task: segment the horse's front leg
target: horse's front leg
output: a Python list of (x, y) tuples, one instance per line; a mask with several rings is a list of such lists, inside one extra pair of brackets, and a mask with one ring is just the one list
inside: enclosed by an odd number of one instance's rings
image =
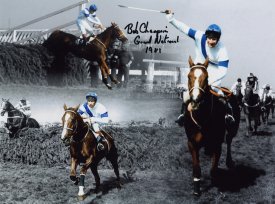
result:
[(71, 162), (70, 177), (71, 181), (76, 185), (78, 185), (79, 179), (76, 175), (77, 161), (77, 159), (73, 157), (71, 158)]
[(188, 147), (192, 157), (193, 171), (193, 194), (197, 196), (199, 196), (201, 194), (200, 187), (201, 169), (200, 167), (199, 154), (199, 145), (196, 143), (189, 141), (188, 142)]
[(84, 165), (81, 167), (80, 172), (79, 190), (78, 195), (78, 199), (80, 200), (84, 200), (86, 197), (86, 195), (84, 191), (85, 176), (87, 172), (87, 171), (92, 163), (93, 159), (93, 158), (92, 154), (86, 161)]

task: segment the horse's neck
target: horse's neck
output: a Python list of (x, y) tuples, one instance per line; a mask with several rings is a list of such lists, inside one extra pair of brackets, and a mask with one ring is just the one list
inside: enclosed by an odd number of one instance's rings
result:
[(111, 30), (106, 30), (97, 36), (101, 42), (106, 46), (104, 47), (109, 47), (109, 46), (111, 42)]

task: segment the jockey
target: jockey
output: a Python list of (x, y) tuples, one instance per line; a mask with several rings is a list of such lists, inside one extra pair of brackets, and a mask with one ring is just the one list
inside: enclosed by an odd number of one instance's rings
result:
[(15, 107), (17, 109), (23, 113), (23, 114), (27, 116), (28, 119), (31, 115), (31, 106), (30, 102), (23, 97), (20, 101)]
[[(203, 63), (208, 56), (210, 62), (207, 69), (209, 77), (208, 78), (209, 85), (211, 85), (213, 90), (218, 93), (222, 97), (219, 97), (220, 101), (225, 105), (226, 113), (226, 119), (225, 117), (227, 123), (231, 124), (235, 121), (232, 115), (232, 108), (225, 98), (223, 92), (215, 86), (221, 86), (221, 81), (226, 75), (228, 69), (229, 59), (227, 52), (227, 50), (220, 40), (221, 34), (221, 29), (218, 25), (214, 24), (209, 25), (205, 32), (199, 31), (200, 30), (195, 30), (191, 28), (182, 22), (175, 19), (171, 10), (166, 10), (165, 13), (167, 14), (166, 17), (168, 19), (169, 23), (195, 41), (195, 49), (196, 57), (194, 61), (196, 63)], [(184, 97), (184, 103), (187, 103), (189, 98), (188, 90)], [(176, 121), (178, 124), (181, 120), (181, 125), (183, 125), (182, 121), (183, 117), (182, 113)]]
[(98, 143), (97, 148), (100, 152), (100, 150), (104, 150), (104, 145), (101, 143), (105, 140), (100, 129), (100, 125), (103, 125), (108, 123), (109, 119), (107, 110), (105, 106), (100, 103), (97, 102), (98, 98), (96, 93), (92, 92), (90, 92), (86, 94), (86, 98), (87, 102), (83, 104), (79, 107), (78, 112), (86, 123), (87, 123), (91, 126), (95, 136)]
[(269, 84), (265, 84), (259, 91), (259, 93), (260, 101), (263, 102), (263, 100), (267, 97), (271, 97), (272, 99), (272, 90)]
[(252, 86), (253, 90), (254, 95), (255, 94), (258, 94), (259, 88), (258, 78), (252, 73), (250, 73), (247, 78), (246, 85), (247, 86)]
[(241, 89), (241, 93), (244, 94), (245, 85), (242, 81), (241, 78), (238, 78), (237, 81), (238, 82), (236, 82), (232, 85), (231, 90), (232, 91), (235, 96), (236, 94), (236, 92), (238, 88)]
[[(100, 33), (104, 28), (104, 27), (99, 19), (96, 15), (97, 7), (95, 4), (93, 4), (88, 8), (84, 8), (86, 9), (81, 10), (78, 16), (76, 23), (78, 27), (82, 34), (83, 39), (86, 40), (88, 39), (87, 31), (93, 35), (94, 36)], [(86, 20), (87, 20), (92, 23), (93, 27), (90, 26)]]

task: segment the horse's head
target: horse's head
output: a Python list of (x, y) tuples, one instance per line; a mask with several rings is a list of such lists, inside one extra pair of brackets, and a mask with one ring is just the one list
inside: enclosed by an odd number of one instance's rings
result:
[(244, 92), (244, 100), (247, 102), (252, 102), (253, 98), (253, 94), (254, 96), (253, 91), (253, 87), (251, 85), (247, 84), (246, 85)]
[(69, 145), (73, 138), (73, 137), (77, 132), (77, 131), (79, 124), (80, 119), (82, 120), (80, 115), (79, 115), (77, 111), (79, 107), (79, 105), (73, 108), (67, 108), (67, 107), (64, 103), (64, 111), (65, 111), (62, 117), (62, 124), (63, 130), (61, 136), (61, 140), (67, 145)]
[(2, 97), (1, 110), (1, 116), (5, 116), (3, 115), (7, 112), (9, 112), (14, 109), (14, 106), (10, 103), (9, 99), (3, 99)]
[(204, 96), (208, 91), (209, 88), (208, 83), (208, 74), (207, 69), (209, 61), (207, 57), (206, 61), (202, 64), (200, 63), (196, 64), (195, 65), (191, 57), (189, 57), (190, 73), (189, 71), (188, 78), (188, 84), (190, 99), (191, 105), (194, 110), (198, 108), (201, 102), (202, 101), (203, 101)]
[(112, 22), (111, 25), (110, 30), (111, 28), (113, 35), (112, 33), (112, 38), (115, 39), (117, 39), (123, 42), (123, 43), (127, 41), (128, 40), (126, 36), (122, 30), (121, 30), (117, 24)]

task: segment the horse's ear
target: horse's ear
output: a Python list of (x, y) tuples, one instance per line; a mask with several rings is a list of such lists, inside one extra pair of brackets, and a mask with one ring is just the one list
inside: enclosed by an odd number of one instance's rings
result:
[(74, 106), (75, 111), (77, 111), (79, 109), (80, 105), (79, 103), (75, 108)]
[(67, 105), (65, 104), (64, 103), (63, 107), (66, 112), (67, 109)]
[(206, 67), (204, 68), (207, 68), (209, 63), (209, 58), (207, 57), (203, 65)]
[(190, 55), (188, 60), (190, 68), (194, 66), (195, 65)]

